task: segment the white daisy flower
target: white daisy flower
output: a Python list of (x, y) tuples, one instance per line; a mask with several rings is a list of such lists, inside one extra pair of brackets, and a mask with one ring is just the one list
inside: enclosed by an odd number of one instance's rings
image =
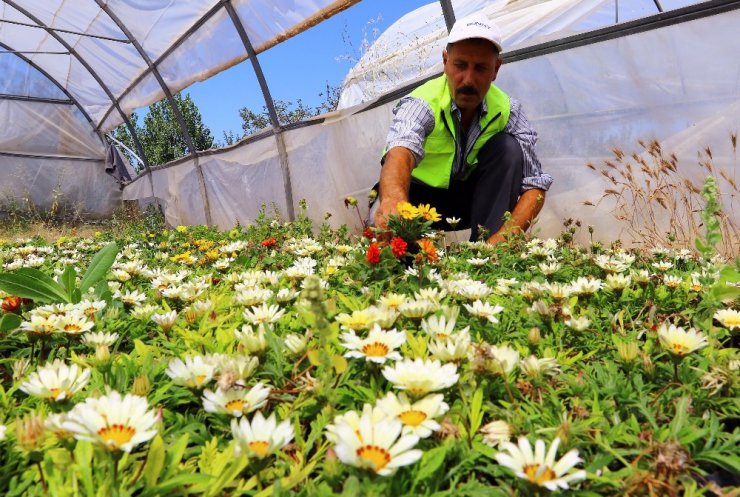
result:
[(219, 388), (214, 392), (210, 390), (205, 390), (203, 396), (204, 411), (221, 414), (229, 414), (237, 418), (256, 410), (265, 405), (272, 389), (259, 382), (250, 389), (242, 388), (234, 388), (225, 391)]
[(67, 415), (68, 419), (62, 425), (63, 429), (71, 432), (76, 439), (91, 442), (112, 451), (119, 451), (130, 452), (136, 446), (149, 440), (155, 436), (156, 432), (155, 424), (160, 420), (156, 410), (150, 410), (147, 401), (144, 397), (128, 394), (123, 397), (113, 390), (110, 394), (96, 398), (89, 398), (75, 406)]
[(376, 317), (376, 312), (375, 308), (367, 308), (353, 311), (350, 313), (341, 313), (335, 316), (335, 320), (339, 323), (342, 329), (357, 331), (361, 331), (370, 329), (374, 325)]
[(210, 382), (215, 374), (216, 366), (209, 361), (204, 360), (203, 356), (194, 356), (186, 355), (184, 361), (178, 358), (172, 359), (169, 363), (168, 367), (165, 372), (173, 381), (177, 385), (183, 386), (196, 389), (201, 388)]
[(159, 309), (156, 305), (150, 304), (147, 304), (134, 308), (130, 310), (130, 316), (135, 319), (143, 321), (147, 321), (151, 319), (152, 315)]
[(630, 286), (631, 282), (631, 278), (629, 275), (619, 274), (608, 274), (605, 281), (605, 287), (611, 290), (619, 292)]
[(58, 331), (73, 335), (81, 334), (88, 331), (93, 328), (94, 323), (88, 319), (85, 315), (80, 312), (68, 312), (66, 314), (52, 318)]
[(473, 266), (478, 267), (484, 266), (489, 260), (490, 259), (488, 257), (482, 258), (473, 257), (475, 258), (469, 258), (465, 261)]
[(236, 337), (245, 347), (250, 354), (260, 354), (266, 350), (268, 345), (267, 343), (266, 336), (265, 325), (258, 325), (256, 332), (251, 325), (243, 325), (242, 328), (234, 331)]
[(580, 277), (570, 283), (571, 292), (576, 295), (590, 296), (596, 293), (604, 286), (600, 279), (589, 277)]
[(251, 423), (244, 417), (238, 420), (232, 418), (231, 425), (232, 435), (236, 443), (235, 455), (238, 457), (242, 453), (262, 459), (282, 449), (294, 438), (294, 431), (289, 419), (277, 424), (274, 412), (266, 420), (259, 410), (252, 419)]
[(82, 369), (76, 364), (68, 365), (60, 359), (55, 359), (52, 363), (47, 363), (29, 376), (25, 382), (20, 385), (20, 390), (32, 396), (55, 402), (65, 401), (84, 388), (90, 380), (91, 369)]
[(103, 346), (109, 347), (113, 345), (119, 337), (119, 333), (94, 332), (96, 333), (87, 333), (83, 335), (81, 341), (85, 344), (92, 347)]
[(385, 413), (389, 417), (400, 420), (403, 424), (402, 435), (412, 434), (422, 438), (427, 438), (441, 427), (434, 419), (443, 415), (449, 410), (449, 406), (444, 402), (444, 396), (440, 394), (429, 395), (413, 403), (409, 400), (405, 393), (401, 392), (397, 397), (394, 393), (390, 392), (376, 403), (376, 407)]
[(386, 366), (383, 370), (383, 376), (397, 388), (406, 391), (413, 396), (421, 396), (429, 393), (447, 388), (455, 384), (458, 380), (457, 366), (453, 363), (448, 363), (444, 365), (438, 360), (425, 360), (418, 358), (414, 360), (409, 359), (398, 361), (392, 366)]
[(365, 360), (380, 364), (384, 364), (388, 360), (399, 360), (403, 358), (397, 349), (406, 342), (406, 335), (404, 331), (397, 331), (394, 329), (386, 331), (381, 329), (376, 323), (365, 338), (361, 338), (356, 335), (354, 329), (339, 335), (342, 341), (341, 345), (349, 350), (343, 356), (354, 358), (365, 358)]
[(112, 296), (115, 298), (119, 299), (124, 305), (129, 306), (137, 306), (142, 303), (146, 300), (146, 295), (138, 290), (131, 291), (127, 290), (122, 293), (118, 292)]
[(457, 333), (451, 335), (444, 340), (438, 339), (431, 341), (428, 345), (429, 352), (437, 359), (447, 362), (458, 362), (467, 358), (471, 350), (471, 338), (467, 327)]
[(272, 297), (273, 293), (271, 289), (256, 288), (240, 289), (236, 288), (237, 293), (235, 294), (233, 298), (236, 303), (246, 306), (254, 306), (259, 304), (263, 304)]
[(308, 343), (311, 337), (308, 332), (301, 335), (292, 333), (285, 336), (284, 341), (285, 347), (294, 355), (298, 355), (303, 353), (306, 349)]
[(400, 436), (403, 428), (402, 422), (387, 418), (374, 422), (370, 414), (363, 414), (359, 424), (359, 431), (346, 422), (336, 426), (337, 443), (334, 449), (339, 460), (348, 465), (368, 469), (382, 476), (388, 476), (396, 472), (399, 467), (412, 464), (419, 460), (423, 454), (421, 450), (411, 448), (419, 442), (419, 437), (415, 435), (406, 435)]
[(399, 306), (398, 310), (403, 316), (414, 319), (419, 319), (423, 318), (430, 313), (435, 311), (438, 307), (438, 304), (430, 300), (421, 299), (419, 300), (408, 300)]
[(695, 351), (708, 345), (707, 337), (702, 333), (693, 328), (686, 330), (673, 324), (667, 324), (663, 322), (658, 329), (658, 337), (661, 344), (664, 347), (674, 356), (683, 357)]
[(177, 317), (177, 311), (173, 310), (174, 311), (167, 312), (163, 314), (157, 313), (151, 315), (151, 320), (158, 324), (164, 331), (170, 330), (174, 325), (176, 321)]
[(544, 358), (537, 358), (534, 354), (520, 361), (520, 368), (525, 375), (530, 378), (541, 378), (547, 376), (552, 376), (556, 374), (560, 371), (559, 366), (555, 358), (546, 357)]
[(665, 274), (663, 277), (663, 284), (669, 288), (672, 289), (678, 288), (681, 284), (683, 280), (679, 276)]
[(572, 318), (564, 321), (567, 326), (576, 331), (585, 331), (591, 324), (591, 320), (586, 316), (581, 316), (577, 318), (570, 317)]
[(0, 424), (0, 441), (4, 440), (6, 436), (7, 427), (4, 425)]
[(475, 300), (472, 304), (463, 304), (464, 308), (472, 315), (480, 319), (485, 319), (494, 324), (499, 322), (495, 315), (500, 313), (505, 309), (499, 305), (492, 306), (490, 303), (479, 300)]
[(498, 420), (496, 421), (492, 421), (480, 428), (480, 431), (483, 435), (483, 443), (492, 447), (497, 447), (503, 442), (508, 442), (511, 437), (511, 427), (504, 421)]
[(353, 410), (335, 416), (333, 423), (327, 425), (325, 436), (332, 444), (338, 443), (337, 431), (337, 427), (343, 424), (348, 424), (355, 432), (359, 432), (361, 420), (366, 414), (373, 423), (375, 423), (388, 417), (386, 413), (378, 407), (365, 402), (361, 414)]
[(724, 327), (730, 330), (734, 330), (740, 328), (740, 311), (732, 309), (722, 309), (716, 311), (713, 317), (715, 319)]
[(586, 478), (586, 470), (571, 471), (581, 460), (576, 449), (569, 451), (557, 463), (555, 460), (560, 442), (559, 438), (555, 439), (547, 452), (545, 442), (537, 439), (533, 453), (529, 440), (523, 437), (518, 439), (518, 445), (508, 442), (502, 442), (503, 450), (509, 453), (499, 452), (495, 457), (498, 463), (512, 470), (518, 477), (526, 480), (535, 485), (547, 488), (552, 491), (560, 489), (567, 490), (570, 483), (581, 480)]
[(495, 372), (503, 374), (509, 374), (515, 367), (519, 361), (520, 355), (518, 351), (507, 345), (499, 346), (490, 345), (486, 353), (493, 362)]
[(421, 321), (421, 329), (431, 336), (431, 338), (435, 338), (441, 340), (445, 340), (454, 333), (454, 329), (456, 324), (456, 318), (449, 319), (444, 316), (439, 316), (433, 315), (426, 318)]
[(47, 418), (44, 421), (44, 426), (45, 430), (50, 432), (60, 439), (65, 439), (73, 437), (73, 433), (64, 428), (63, 425), (68, 419), (68, 413), (58, 413), (56, 414), (49, 414)]
[(243, 317), (248, 322), (255, 325), (273, 323), (279, 320), (286, 311), (277, 305), (269, 305), (265, 303), (261, 305), (252, 307), (243, 311)]

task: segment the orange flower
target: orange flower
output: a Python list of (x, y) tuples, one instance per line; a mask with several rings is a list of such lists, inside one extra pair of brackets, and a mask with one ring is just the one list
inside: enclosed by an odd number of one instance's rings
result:
[(394, 237), (391, 241), (391, 246), (393, 255), (397, 258), (399, 258), (406, 254), (407, 250), (407, 242), (403, 238), (399, 237)]
[(267, 248), (274, 247), (277, 243), (276, 239), (273, 237), (271, 237), (264, 240), (260, 243), (261, 246)]
[(437, 255), (436, 248), (431, 240), (424, 238), (417, 241), (418, 244), (422, 253), (426, 256), (427, 262), (431, 263), (435, 263), (439, 260), (439, 256)]
[(15, 296), (8, 296), (4, 298), (2, 303), (0, 307), (4, 311), (8, 313), (15, 313), (19, 312), (22, 304), (22, 298)]

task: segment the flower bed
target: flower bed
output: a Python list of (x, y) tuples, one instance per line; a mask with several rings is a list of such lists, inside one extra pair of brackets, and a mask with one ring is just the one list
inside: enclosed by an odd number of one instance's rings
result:
[(657, 248), (645, 255), (613, 248), (574, 246), (567, 235), (558, 240), (516, 239), (494, 247), (479, 243), (451, 243), (440, 234), (410, 243), (400, 238), (350, 240), (345, 231), (324, 226), (313, 236), (305, 220), (290, 224), (262, 218), (254, 226), (223, 233), (198, 226), (117, 239), (111, 234), (47, 244), (36, 240), (0, 245), (2, 296), (0, 422), (0, 491), (5, 495), (528, 495), (558, 491), (570, 495), (700, 495), (738, 482), (738, 352), (737, 269), (684, 250)]

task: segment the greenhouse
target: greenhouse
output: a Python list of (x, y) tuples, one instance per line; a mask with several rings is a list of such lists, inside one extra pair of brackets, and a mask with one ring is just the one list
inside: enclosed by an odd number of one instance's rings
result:
[[(740, 1), (642, 0), (179, 0), (0, 0), (0, 226), (0, 285), (0, 493), (7, 495), (491, 495), (734, 495), (740, 485), (740, 352), (740, 222), (737, 137), (740, 126)], [(448, 39), (456, 21), (474, 16), (497, 23), (503, 64), (494, 84), (519, 102), (536, 134), (536, 157), (553, 182), (530, 221), (490, 244), (455, 229), (460, 220), (423, 202), (400, 203), (382, 226), (373, 226), (370, 210), (392, 121), (403, 96), (420, 94), (447, 71)], [(53, 236), (26, 230), (28, 218), (45, 221), (76, 220)], [(509, 209), (501, 230), (518, 221), (516, 209)]]

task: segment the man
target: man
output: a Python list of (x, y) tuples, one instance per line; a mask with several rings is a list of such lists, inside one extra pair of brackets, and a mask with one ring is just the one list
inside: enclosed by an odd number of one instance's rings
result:
[[(445, 218), (460, 218), (460, 223), (453, 227), (444, 221), (434, 226), (445, 230), (471, 228), (471, 241), (479, 239), (479, 226), (486, 228), (488, 243), (499, 243), (506, 235), (526, 230), (543, 205), (545, 194), (554, 179), (544, 173), (534, 151), (537, 135), (526, 119), (518, 101), (511, 99), (493, 84), (501, 64), (501, 36), (498, 27), (484, 16), (474, 15), (456, 22), (449, 34), (447, 47), (443, 52), (444, 75), (426, 83), (401, 100), (394, 110), (394, 119), (388, 136), (379, 185), (379, 200), (375, 203), (371, 217), (377, 227), (386, 228), (387, 216), (396, 213), (396, 205), (400, 202), (432, 204)], [(511, 212), (510, 221), (504, 224), (504, 213)]]

